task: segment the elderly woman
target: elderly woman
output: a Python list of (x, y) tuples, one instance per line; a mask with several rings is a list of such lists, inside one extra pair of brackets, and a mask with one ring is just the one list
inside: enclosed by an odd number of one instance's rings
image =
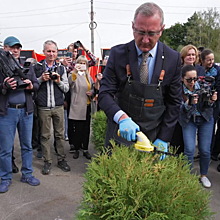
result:
[(188, 65), (192, 65), (195, 66), (197, 73), (198, 76), (204, 76), (205, 74), (205, 69), (201, 66), (197, 64), (196, 64), (199, 58), (198, 53), (198, 52), (197, 48), (193, 45), (190, 44), (185, 46), (181, 49), (180, 54), (181, 54), (182, 66)]
[(91, 104), (94, 93), (93, 82), (92, 78), (89, 73), (88, 69), (89, 67), (88, 61), (86, 57), (81, 55), (77, 58), (74, 70), (70, 74), (68, 78), (70, 86), (70, 92), (71, 96), (69, 114), (68, 125), (69, 123), (68, 132), (70, 141), (73, 143), (73, 158), (76, 159), (79, 157), (79, 150), (81, 149), (83, 150), (83, 154), (87, 159), (91, 159), (91, 155), (89, 154), (88, 150), (90, 131), (91, 109)]

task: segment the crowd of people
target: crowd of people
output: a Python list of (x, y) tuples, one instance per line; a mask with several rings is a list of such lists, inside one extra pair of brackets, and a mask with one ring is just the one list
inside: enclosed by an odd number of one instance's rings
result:
[[(105, 146), (111, 147), (109, 140), (113, 138), (117, 143), (131, 145), (136, 139), (136, 132), (141, 130), (155, 146), (167, 153), (170, 144), (179, 148), (178, 152), (184, 152), (192, 168), (196, 146), (198, 146), (200, 163), (200, 181), (204, 187), (211, 187), (211, 183), (207, 176), (210, 159), (218, 160), (220, 149), (218, 145), (220, 132), (219, 118), (220, 76), (220, 68), (214, 62), (214, 54), (210, 49), (200, 48), (200, 55), (196, 46), (192, 45), (185, 45), (180, 52), (175, 51), (159, 41), (165, 26), (163, 11), (159, 6), (153, 3), (144, 3), (136, 9), (132, 25), (134, 40), (111, 48), (111, 52), (103, 74), (97, 74), (95, 83), (89, 73), (89, 67), (96, 65), (96, 57), (78, 41), (67, 46), (68, 56), (58, 60), (58, 48), (57, 43), (51, 40), (44, 41), (43, 52), (46, 58), (41, 61), (20, 59), (20, 53), (22, 46), (20, 40), (13, 36), (7, 37), (4, 41), (4, 49), (0, 51), (0, 179), (0, 193), (7, 192), (12, 182), (12, 173), (20, 172), (13, 155), (15, 134), (17, 129), (20, 142), (22, 162), (21, 173), (21, 182), (27, 183), (32, 186), (40, 185), (40, 180), (33, 176), (32, 155), (33, 148), (37, 148), (37, 158), (43, 158), (42, 175), (48, 175), (52, 168), (51, 143), (51, 124), (53, 129), (53, 145), (57, 158), (57, 167), (66, 173), (72, 169), (68, 164), (64, 147), (65, 141), (69, 141), (70, 151), (74, 159), (78, 159), (81, 149), (85, 158), (91, 159), (89, 149), (91, 113), (94, 107), (93, 102), (98, 99), (99, 108), (105, 112), (108, 118)], [(83, 50), (85, 55), (79, 55), (79, 47)], [(220, 171), (220, 164), (217, 169)]]
[[(95, 95), (94, 83), (89, 73), (89, 66), (96, 65), (96, 57), (79, 42), (68, 45), (68, 50), (72, 57), (65, 57), (62, 61), (58, 59), (58, 48), (57, 43), (51, 40), (45, 41), (43, 45), (43, 52), (46, 58), (39, 62), (33, 59), (24, 60), (20, 58), (20, 54), (22, 45), (19, 39), (13, 36), (9, 36), (4, 41), (4, 48), (0, 52), (1, 69), (0, 76), (0, 112), (0, 137), (1, 141), (0, 146), (0, 175), (1, 179), (0, 190), (1, 193), (7, 192), (12, 182), (12, 173), (18, 173), (19, 169), (15, 163), (14, 150), (14, 140), (17, 129), (20, 143), (22, 163), (21, 170), (22, 175), (21, 182), (25, 182), (32, 186), (36, 186), (40, 184), (40, 180), (32, 175), (33, 171), (32, 163), (33, 157), (33, 148), (38, 149), (37, 158), (43, 158), (44, 162), (41, 173), (48, 176), (52, 168), (51, 141), (51, 129), (53, 129), (53, 146), (55, 150), (57, 158), (57, 167), (68, 173), (71, 169), (66, 160), (65, 144), (65, 140), (69, 140), (70, 148), (70, 153), (73, 153), (73, 159), (79, 158), (79, 150), (83, 150), (83, 155), (88, 159), (92, 159), (88, 150), (90, 131), (91, 107), (92, 100)], [(90, 59), (89, 62), (86, 56), (79, 56), (79, 48), (85, 51)], [(64, 127), (68, 124), (68, 133)], [(65, 118), (65, 109), (67, 113)]]

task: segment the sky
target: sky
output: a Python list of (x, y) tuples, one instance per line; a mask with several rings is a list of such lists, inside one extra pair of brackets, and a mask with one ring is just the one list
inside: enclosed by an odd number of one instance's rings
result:
[[(31, 0), (0, 0), (1, 9), (0, 16), (0, 41), (4, 41), (7, 36), (15, 36), (20, 40), (25, 50), (30, 50), (34, 49), (36, 53), (42, 53), (42, 45), (47, 40), (54, 40), (58, 45), (59, 49), (64, 49), (71, 43), (80, 40), (87, 49), (91, 49), (91, 32), (89, 28), (91, 7), (91, 0), (39, 0), (35, 1)], [(93, 0), (94, 20), (98, 26), (94, 29), (94, 53), (97, 57), (101, 57), (101, 48), (110, 48), (115, 45), (128, 42), (133, 39), (133, 35), (131, 25), (136, 7), (147, 1), (139, 0)], [(153, 2), (159, 5), (164, 10), (165, 24), (165, 28), (168, 28), (172, 25), (179, 23), (183, 24), (192, 16), (195, 11), (207, 11), (208, 9), (215, 8), (220, 12), (220, 0), (186, 0), (182, 1), (172, 0), (155, 0)]]

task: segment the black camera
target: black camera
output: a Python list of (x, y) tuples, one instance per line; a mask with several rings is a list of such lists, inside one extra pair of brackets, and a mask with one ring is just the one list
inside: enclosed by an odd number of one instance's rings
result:
[[(14, 78), (14, 79), (17, 83), (17, 89), (25, 89), (29, 84), (24, 82), (23, 80), (27, 79), (27, 75), (26, 75), (29, 70), (30, 64), (31, 63), (27, 62), (24, 64), (24, 68), (23, 69), (14, 57), (13, 57), (12, 53), (8, 51), (4, 51), (3, 49), (0, 49), (0, 65), (2, 74), (4, 77), (5, 78), (7, 77)], [(5, 85), (9, 88), (11, 87), (9, 86), (6, 81)]]
[(18, 76), (15, 75), (14, 78), (17, 82), (17, 87), (23, 89), (21, 88), (25, 88), (30, 84), (28, 83), (24, 83), (23, 80), (26, 79), (27, 79), (26, 73), (27, 74), (30, 68), (31, 62), (28, 62), (26, 61), (23, 66), (23, 69), (18, 69), (15, 71), (19, 72)]
[(20, 75), (15, 75), (13, 76), (12, 76), (17, 83), (17, 88), (20, 89), (25, 89), (28, 85), (29, 87), (29, 83), (25, 83), (23, 80), (28, 78), (23, 78), (22, 76), (22, 79)]
[(189, 94), (188, 96), (189, 100), (189, 105), (192, 105), (192, 100), (194, 99), (195, 95), (198, 95), (198, 103), (204, 103), (206, 105), (211, 98), (215, 91), (215, 89), (212, 89), (213, 85), (215, 81), (215, 78), (211, 76), (200, 76), (198, 82), (200, 86), (200, 89), (197, 89), (193, 94)]
[(76, 41), (74, 44), (74, 49), (79, 49), (77, 48), (81, 47), (82, 43), (80, 41)]
[(31, 62), (25, 61), (24, 65), (23, 66), (22, 72), (26, 74), (29, 70), (30, 68)]
[(55, 74), (52, 73), (56, 72), (56, 68), (52, 69), (54, 70), (50, 69), (48, 71), (49, 75), (51, 80), (55, 80), (58, 79), (58, 76)]

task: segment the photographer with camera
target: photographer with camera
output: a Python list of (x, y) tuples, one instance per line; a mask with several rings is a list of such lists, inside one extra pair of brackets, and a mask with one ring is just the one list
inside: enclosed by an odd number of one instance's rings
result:
[(217, 92), (212, 92), (208, 82), (204, 82), (204, 80), (199, 81), (197, 77), (197, 73), (196, 68), (192, 65), (186, 65), (182, 67), (183, 97), (183, 102), (181, 106), (181, 111), (179, 121), (182, 128), (184, 144), (184, 153), (187, 157), (192, 169), (193, 165), (193, 158), (196, 146), (196, 136), (198, 133), (198, 147), (200, 154), (200, 181), (204, 187), (211, 187), (211, 183), (207, 177), (208, 169), (210, 161), (211, 149), (210, 149), (212, 138), (214, 121), (213, 114), (213, 108), (214, 104), (217, 99)]
[(32, 147), (31, 143), (33, 120), (33, 106), (32, 93), (38, 89), (38, 83), (35, 75), (30, 70), (25, 74), (23, 69), (22, 69), (17, 61), (20, 55), (21, 43), (17, 38), (10, 36), (4, 40), (5, 50), (0, 52), (0, 59), (1, 63), (0, 74), (0, 142), (0, 175), (1, 179), (0, 188), (0, 193), (7, 192), (12, 182), (12, 150), (13, 150), (16, 127), (18, 130), (19, 138), (21, 149), (22, 164), (21, 171), (22, 175), (21, 182), (27, 183), (32, 186), (36, 186), (40, 184), (40, 181), (32, 175), (33, 171), (32, 162)]
[[(4, 40), (4, 51), (10, 51), (13, 56), (16, 60), (19, 65), (22, 66), (24, 65), (25, 61), (25, 60), (20, 58), (20, 54), (22, 46), (20, 43), (20, 41), (16, 38), (12, 36), (8, 37)], [(14, 152), (14, 148), (13, 146), (12, 155), (12, 171), (13, 173), (17, 173), (19, 172), (19, 168), (17, 166), (15, 162)], [(13, 44), (13, 46), (9, 46), (9, 44), (11, 45)], [(13, 43), (11, 43), (12, 41)]]
[[(212, 87), (215, 88), (218, 93), (218, 99), (215, 105), (214, 110), (214, 118), (215, 122), (213, 130), (215, 131), (216, 125), (217, 122), (217, 129), (216, 134), (214, 131), (212, 142), (212, 152), (211, 159), (217, 161), (219, 160), (220, 148), (220, 122), (219, 118), (220, 114), (220, 96), (219, 98), (220, 92), (220, 67), (216, 64), (215, 63), (215, 58), (214, 53), (212, 50), (208, 49), (204, 49), (201, 54), (201, 59), (202, 65), (205, 69), (205, 76), (209, 76), (214, 78), (215, 80), (213, 84), (212, 82)], [(217, 167), (218, 171), (220, 172), (220, 166)]]
[(40, 134), (41, 136), (40, 140), (41, 140), (42, 151), (44, 159), (44, 164), (42, 170), (42, 175), (48, 175), (50, 172), (52, 163), (51, 148), (51, 143), (50, 139), (51, 135), (51, 123), (52, 121), (54, 133), (53, 131), (57, 152), (57, 165), (62, 171), (67, 172), (71, 170), (65, 159), (66, 157), (64, 150), (65, 143), (64, 136), (64, 94), (69, 90), (69, 86), (65, 67), (56, 61), (58, 53), (58, 48), (56, 43), (51, 40), (47, 40), (43, 46), (43, 52), (45, 55), (45, 60), (44, 60), (34, 65), (34, 71), (37, 77), (38, 81), (40, 85), (37, 93), (36, 104), (38, 108), (38, 112), (40, 123), (41, 130)]

